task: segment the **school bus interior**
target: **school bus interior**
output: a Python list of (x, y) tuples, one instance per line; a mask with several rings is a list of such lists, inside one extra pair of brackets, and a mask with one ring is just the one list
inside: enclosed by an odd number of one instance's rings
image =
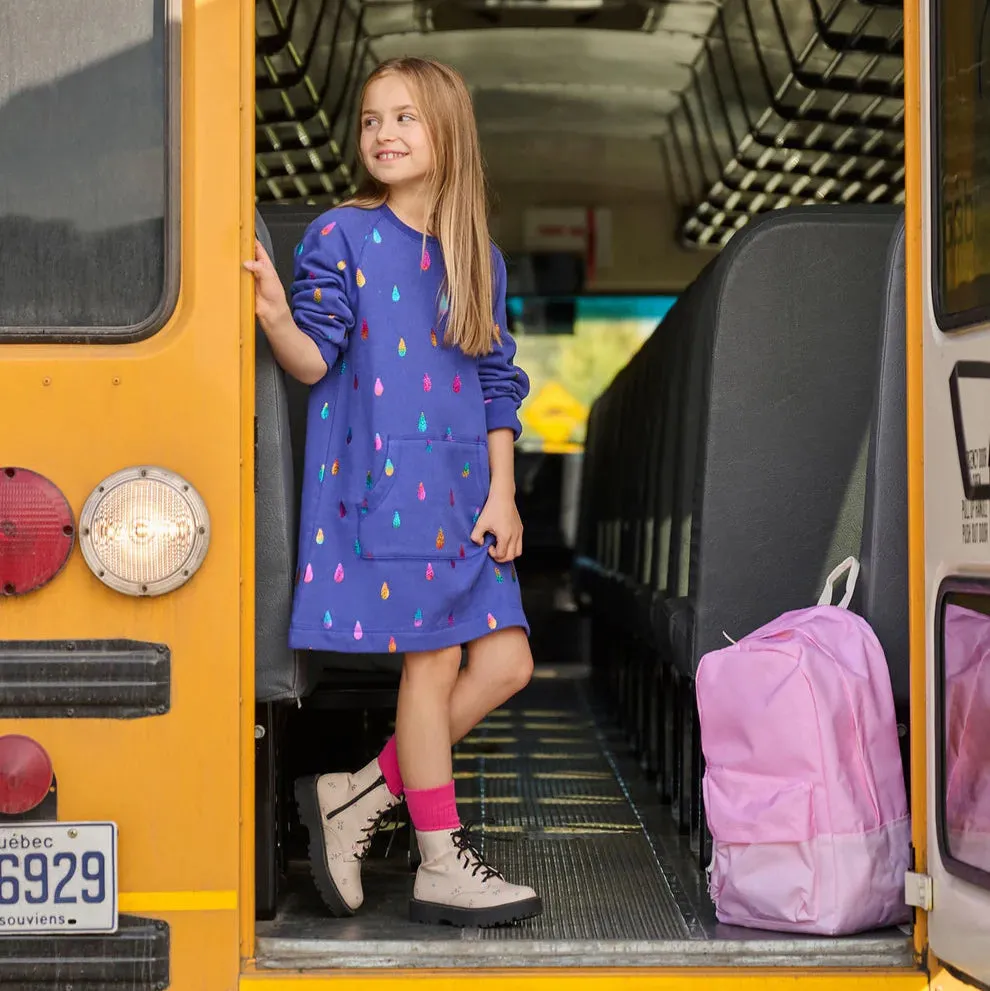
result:
[(493, 233), (509, 259), (521, 364), (533, 361), (535, 386), (517, 456), (517, 481), (528, 541), (518, 568), (531, 621), (536, 672), (531, 686), (482, 723), (454, 752), (459, 809), (497, 865), (544, 896), (544, 916), (510, 928), (475, 931), (416, 927), (405, 916), (414, 860), (404, 813), (382, 830), (365, 865), (365, 906), (353, 919), (326, 916), (306, 869), (305, 841), (289, 797), (294, 776), (363, 765), (389, 734), (401, 657), (296, 655), (285, 646), (294, 574), (306, 389), (280, 373), (260, 332), (257, 339), (257, 867), (259, 965), (301, 967), (567, 964), (875, 967), (912, 965), (907, 927), (843, 938), (807, 938), (719, 925), (705, 886), (711, 846), (702, 804), (702, 762), (693, 680), (701, 656), (792, 608), (814, 605), (827, 573), (849, 554), (863, 562), (854, 608), (873, 624), (888, 660), (907, 766), (908, 701), (902, 13), (893, 0), (317, 0), (259, 0), (257, 8), (257, 226), (288, 285), (294, 247), (309, 221), (355, 189), (355, 100), (364, 76), (380, 59), (403, 54), (436, 56), (460, 69), (472, 89), (494, 201)]

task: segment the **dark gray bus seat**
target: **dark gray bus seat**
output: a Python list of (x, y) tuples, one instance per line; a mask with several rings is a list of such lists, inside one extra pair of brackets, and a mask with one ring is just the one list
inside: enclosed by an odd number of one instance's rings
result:
[[(863, 568), (854, 605), (875, 626), (888, 659), (899, 714), (907, 699), (906, 493), (903, 234), (895, 208), (839, 206), (791, 209), (765, 217), (743, 230), (689, 288), (658, 331), (656, 343), (634, 355), (635, 374), (620, 374), (595, 404), (594, 428), (589, 432), (585, 528), (602, 539), (587, 541), (588, 571), (600, 575), (591, 606), (594, 635), (608, 649), (595, 651), (598, 670), (616, 690), (619, 714), (644, 763), (661, 771), (660, 791), (672, 799), (680, 826), (698, 836), (700, 861), (708, 857), (700, 816), (700, 756), (691, 685), (702, 654), (752, 630), (786, 610), (814, 604), (828, 570), (849, 554), (860, 556)], [(652, 614), (656, 659), (643, 658), (636, 622), (614, 622), (625, 613), (615, 596), (626, 598), (625, 609), (643, 610), (641, 559), (628, 551), (628, 520), (654, 519), (649, 581), (655, 590)], [(650, 429), (650, 457), (660, 458), (659, 473), (636, 458), (644, 416), (660, 418)], [(636, 470), (640, 485), (627, 485), (618, 501), (614, 481), (621, 470)], [(641, 705), (636, 693), (650, 689), (665, 696), (660, 704)], [(659, 397), (643, 385), (658, 382)]]
[[(276, 362), (266, 337), (258, 325), (256, 332), (256, 510), (255, 518), (256, 562), (256, 625), (255, 640), (256, 662), (256, 698), (260, 703), (299, 699), (306, 691), (306, 668), (289, 647), (288, 636), (296, 552), (297, 500), (295, 489), (286, 377)], [(262, 217), (256, 212), (257, 235), (268, 253), (273, 253), (271, 237)]]
[(898, 720), (907, 736), (910, 690), (907, 497), (906, 366), (906, 280), (905, 231), (903, 218), (895, 229), (888, 252), (880, 333), (877, 384), (873, 410), (873, 424), (867, 461), (865, 510), (860, 560), (861, 613), (870, 624), (883, 647), (888, 664)]
[(899, 212), (888, 208), (812, 207), (779, 212), (756, 222), (731, 241), (720, 258), (701, 329), (711, 333), (711, 363), (704, 380), (697, 484), (692, 521), (687, 617), (678, 629), (673, 660), (679, 669), (692, 676), (702, 655), (725, 644), (723, 632), (738, 638), (787, 610), (815, 604), (826, 574), (846, 555), (859, 555), (864, 511), (866, 462), (876, 382), (879, 324), (886, 281), (886, 254)]

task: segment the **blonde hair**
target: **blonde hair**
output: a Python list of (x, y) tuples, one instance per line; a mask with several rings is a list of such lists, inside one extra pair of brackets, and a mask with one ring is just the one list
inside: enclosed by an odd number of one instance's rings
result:
[[(370, 84), (389, 73), (402, 76), (412, 89), (431, 145), (433, 164), (429, 179), (428, 229), (440, 242), (446, 270), (444, 286), (448, 301), (445, 343), (459, 346), (469, 356), (488, 354), (501, 337), (493, 319), (493, 275), (492, 250), (487, 218), (486, 184), (471, 97), (461, 76), (453, 69), (432, 59), (405, 57), (384, 61), (368, 76), (361, 93), (362, 105)], [(369, 174), (356, 195), (346, 204), (367, 208), (379, 207), (388, 200), (388, 187)]]

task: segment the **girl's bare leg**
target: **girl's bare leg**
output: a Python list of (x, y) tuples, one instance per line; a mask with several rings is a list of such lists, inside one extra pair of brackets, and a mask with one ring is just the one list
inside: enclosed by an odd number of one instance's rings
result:
[(492, 633), (468, 644), (468, 663), (458, 676), (450, 696), (449, 709), (450, 744), (457, 743), (491, 712), (516, 694), (529, 683), (533, 672), (533, 660), (528, 640), (522, 628), (514, 627)]
[(528, 642), (521, 629), (508, 629), (468, 644), (468, 667), (458, 675), (460, 648), (435, 654), (407, 656), (400, 693), (397, 721), (397, 746), (406, 799), (421, 858), (416, 874), (409, 916), (415, 921), (470, 926), (496, 925), (541, 914), (543, 901), (531, 887), (511, 883), (485, 861), (461, 826), (457, 812), (451, 760), (451, 742), (461, 738), (490, 711), (510, 697), (530, 679), (532, 663)]
[(452, 780), (450, 711), (454, 686), (457, 681), (461, 654), (460, 649), (455, 647), (432, 652), (410, 653), (405, 656), (400, 684), (396, 717), (396, 742), (403, 783), (407, 790), (425, 790), (443, 786)]

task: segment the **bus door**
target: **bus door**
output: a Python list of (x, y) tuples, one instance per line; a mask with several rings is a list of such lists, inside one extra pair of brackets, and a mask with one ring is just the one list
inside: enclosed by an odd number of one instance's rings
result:
[(916, 256), (923, 270), (909, 275), (910, 291), (919, 294), (909, 309), (921, 315), (923, 394), (924, 598), (926, 642), (928, 875), (909, 875), (909, 898), (927, 910), (930, 951), (959, 977), (990, 984), (990, 463), (990, 69), (990, 6), (983, 0), (932, 0), (921, 4), (922, 100), (922, 191), (918, 227), (925, 232)]
[(4, 4), (0, 20), (0, 458), (0, 985), (202, 989), (232, 991), (239, 979), (241, 922), (254, 914), (238, 890), (250, 854), (240, 843), (240, 822), (250, 823), (250, 787), (242, 780), (240, 739), (253, 723), (252, 688), (241, 689), (241, 659), (253, 660), (253, 334), (250, 280), (239, 265), (252, 248), (253, 150), (243, 135), (253, 135), (253, 5), (205, 0), (25, 0)]

